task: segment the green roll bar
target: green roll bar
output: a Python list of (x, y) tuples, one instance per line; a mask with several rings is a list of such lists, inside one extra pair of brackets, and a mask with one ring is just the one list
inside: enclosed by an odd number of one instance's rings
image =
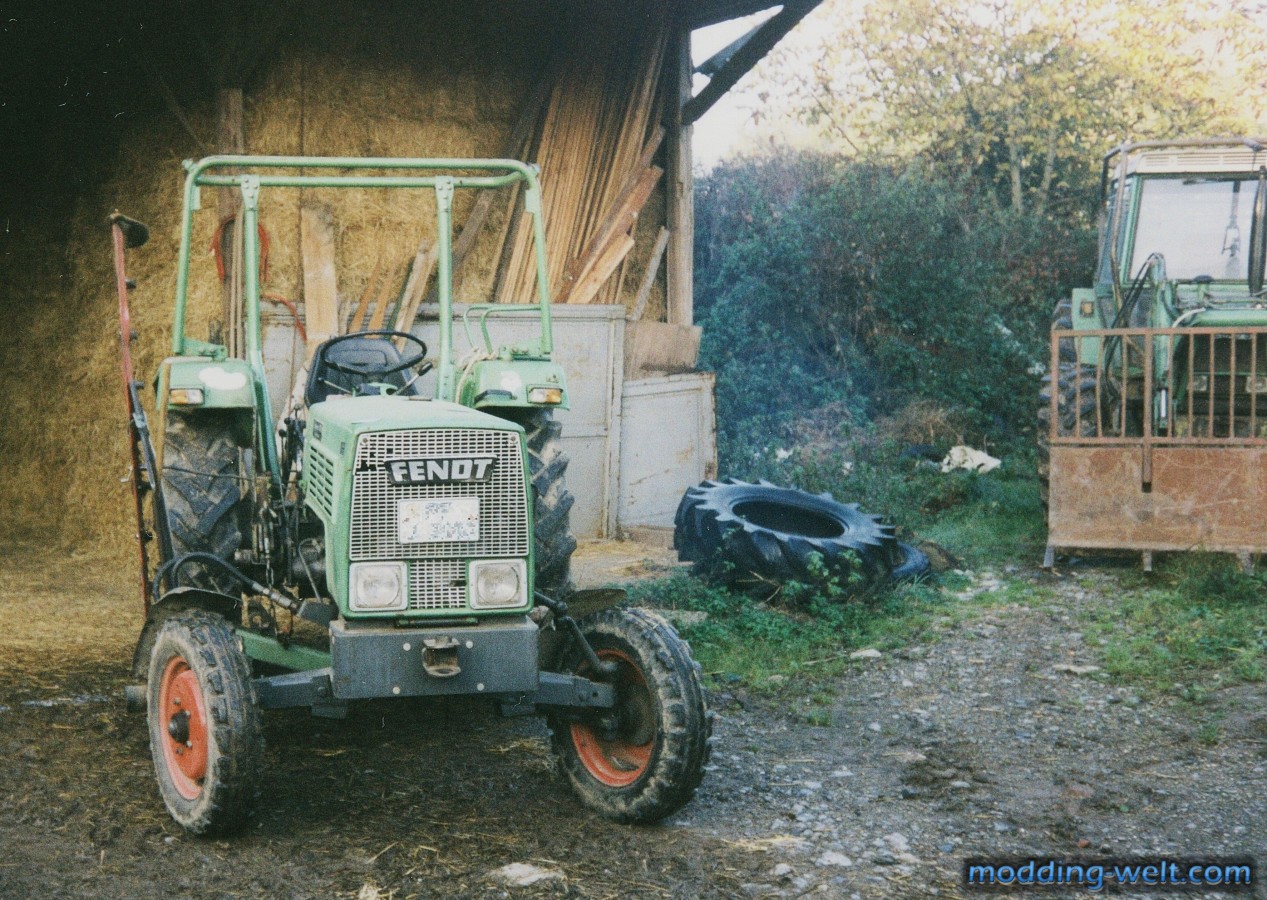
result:
[[(524, 190), (524, 212), (531, 216), (538, 299), (536, 305), (507, 305), (507, 311), (520, 312), (539, 309), (541, 328), (537, 347), (540, 357), (549, 358), (553, 350), (551, 316), (542, 203), (536, 167), (513, 159), (435, 159), (222, 155), (187, 161), (177, 278), (172, 353), (179, 356), (198, 343), (185, 336), (185, 324), (194, 212), (201, 208), (201, 187), (237, 188), (243, 197), (245, 343), (247, 360), (255, 376), (257, 405), (264, 422), (271, 423), (273, 418), (265, 380), (260, 323), (258, 204), (260, 189), (273, 187), (433, 189), (437, 200), (439, 335), (437, 370), (439, 399), (456, 400), (456, 372), (452, 356), (452, 205), (454, 190), (503, 188), (522, 183)], [(261, 451), (271, 475), (280, 480), (280, 469), (270, 427), (261, 431)], [(357, 174), (281, 174), (278, 170), (354, 170)], [(373, 169), (377, 174), (358, 174)]]

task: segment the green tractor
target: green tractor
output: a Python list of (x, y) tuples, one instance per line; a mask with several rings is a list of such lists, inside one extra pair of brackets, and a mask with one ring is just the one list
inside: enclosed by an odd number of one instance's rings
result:
[(1244, 559), (1267, 548), (1267, 530), (1261, 512), (1267, 499), (1267, 419), (1267, 296), (1264, 292), (1264, 265), (1267, 258), (1267, 139), (1237, 138), (1145, 142), (1120, 145), (1103, 162), (1100, 252), (1094, 287), (1076, 290), (1055, 308), (1049, 366), (1039, 411), (1040, 471), (1047, 492), (1049, 536), (1045, 565), (1052, 565), (1057, 548), (1129, 549), (1142, 552), (1148, 569), (1154, 552), (1199, 549), (1237, 553)]
[[(132, 369), (124, 248), (145, 243), (145, 226), (117, 214), (112, 217), (146, 621), (136, 649), (129, 705), (145, 711), (160, 792), (172, 817), (192, 834), (230, 833), (250, 816), (262, 787), (262, 710), (306, 706), (317, 716), (342, 717), (357, 700), (402, 697), (489, 697), (505, 715), (546, 715), (562, 771), (584, 804), (618, 822), (658, 821), (688, 802), (701, 781), (712, 738), (698, 666), (670, 624), (650, 611), (617, 607), (618, 592), (576, 592), (569, 599), (591, 610), (577, 621), (568, 612), (568, 558), (573, 548), (554, 410), (568, 408), (562, 367), (554, 361), (540, 192), (535, 168), (516, 161), (222, 156), (187, 163), (171, 355), (156, 374), (156, 410), (163, 440), (156, 454)], [(277, 418), (266, 380), (261, 338), (259, 209), (270, 191), (301, 188), (408, 189), (433, 192), (437, 209), (439, 337), (435, 359), (413, 333), (376, 330), (334, 336), (315, 349), (300, 401)], [(535, 242), (536, 302), (472, 306), (484, 346), (460, 361), (454, 359), (451, 216), (455, 191), (519, 189)], [(235, 190), (241, 196), (243, 359), (184, 333), (193, 223), (203, 188)], [(537, 339), (526, 346), (493, 346), (487, 320), (503, 316), (537, 317)], [(419, 392), (419, 377), (435, 367), (435, 396)]]

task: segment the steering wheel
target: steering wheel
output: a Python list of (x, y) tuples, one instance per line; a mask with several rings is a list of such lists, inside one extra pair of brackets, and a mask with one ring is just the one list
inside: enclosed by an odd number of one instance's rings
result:
[[(418, 366), (417, 376), (421, 376), (432, 368), (432, 364), (426, 361), (427, 348), (424, 342), (410, 333), (392, 330), (371, 330), (351, 333), (334, 338), (323, 343), (319, 352), (318, 365), (343, 374), (364, 377), (389, 375)], [(329, 358), (329, 351), (343, 342), (366, 337), (379, 337), (384, 339), (396, 337), (417, 346), (417, 352), (394, 365), (357, 364), (344, 362), (338, 362)]]

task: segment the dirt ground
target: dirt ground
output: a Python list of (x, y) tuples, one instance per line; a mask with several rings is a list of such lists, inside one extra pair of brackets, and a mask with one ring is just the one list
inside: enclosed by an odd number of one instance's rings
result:
[[(230, 841), (187, 838), (166, 816), (154, 784), (142, 716), (125, 714), (120, 696), (139, 616), (134, 584), (120, 560), (9, 546), (0, 554), (0, 603), (6, 629), (0, 656), (0, 897), (602, 897), (958, 897), (962, 860), (972, 854), (1252, 854), (1267, 865), (1267, 706), (1262, 685), (1223, 692), (1221, 740), (1204, 744), (1179, 708), (1085, 671), (1095, 658), (1077, 631), (1077, 607), (1112, 597), (1113, 574), (1055, 580), (1057, 599), (1046, 605), (991, 605), (979, 619), (947, 618), (934, 640), (861, 660), (832, 690), (825, 713), (809, 718), (793, 692), (779, 702), (752, 699), (722, 676), (711, 679), (719, 742), (698, 799), (669, 821), (651, 829), (612, 825), (582, 810), (553, 770), (542, 722), (501, 719), (484, 707), (403, 701), (362, 705), (345, 721), (318, 720), (294, 711), (267, 715), (269, 781), (254, 826)], [(552, 876), (531, 887), (505, 887), (493, 873), (510, 862), (534, 865)], [(639, 569), (626, 546), (613, 565), (655, 572), (661, 558)]]

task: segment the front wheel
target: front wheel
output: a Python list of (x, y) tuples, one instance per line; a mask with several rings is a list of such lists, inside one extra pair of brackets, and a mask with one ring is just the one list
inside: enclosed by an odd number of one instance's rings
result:
[[(690, 801), (700, 783), (711, 748), (711, 720), (706, 709), (697, 664), (691, 659), (689, 647), (662, 617), (641, 609), (608, 609), (581, 620), (582, 631), (600, 659), (616, 663), (616, 706), (610, 710), (598, 710), (578, 717), (561, 714), (551, 717), (552, 740), (562, 771), (583, 803), (607, 818), (624, 823), (649, 824), (663, 819)], [(573, 646), (566, 660), (565, 671), (593, 676), (578, 647)]]
[(147, 692), (148, 725), (151, 751), (161, 795), (172, 818), (193, 835), (225, 834), (242, 826), (253, 810), (263, 756), (262, 716), (254, 698), (248, 661), (237, 645), (234, 633), (223, 617), (197, 609), (166, 620), (159, 631), (151, 653)]

